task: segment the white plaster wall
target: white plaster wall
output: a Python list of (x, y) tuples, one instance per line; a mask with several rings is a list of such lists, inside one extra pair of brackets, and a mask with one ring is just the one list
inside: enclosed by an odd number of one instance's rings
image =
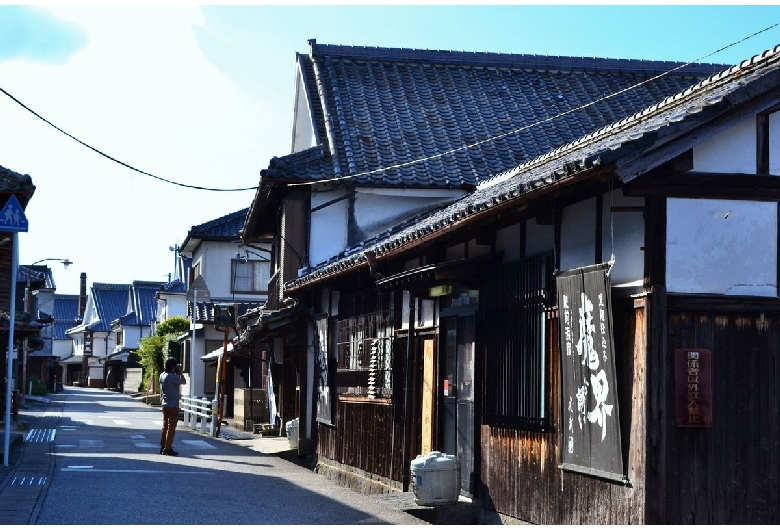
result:
[(592, 198), (564, 208), (562, 217), (561, 232), (561, 248), (560, 269), (563, 271), (575, 268), (594, 264), (595, 254), (596, 198)]
[(693, 148), (694, 171), (701, 172), (755, 174), (756, 168), (756, 120), (754, 115), (714, 137)]
[(150, 327), (146, 326), (141, 327), (131, 326), (123, 327), (123, 343), (121, 346), (131, 349), (136, 349), (138, 348), (141, 337), (150, 335)]
[(551, 225), (539, 225), (535, 219), (529, 219), (526, 223), (526, 256), (529, 257), (541, 254), (553, 252), (554, 247), (554, 227)]
[[(229, 301), (235, 296), (231, 292), (232, 274), (232, 262), (239, 251), (244, 256), (244, 250), (239, 247), (239, 243), (235, 243), (228, 241), (203, 241), (194, 253), (195, 258), (200, 261), (201, 265), (200, 273), (208, 288), (212, 301)], [(258, 295), (243, 293), (235, 295), (236, 300), (265, 300), (267, 295)], [(250, 254), (250, 259), (257, 259), (257, 257)], [(186, 315), (186, 304), (184, 310), (182, 314)]]
[(156, 319), (157, 323), (161, 323), (175, 316), (183, 316), (187, 317), (188, 313), (186, 297), (186, 293), (161, 293), (159, 297), (157, 305)]
[(239, 251), (238, 244), (226, 242), (220, 242), (204, 241), (200, 246), (201, 274), (209, 290), (210, 295), (212, 299), (231, 299), (230, 287), (231, 275), (231, 260), (235, 258), (235, 254)]
[[(348, 200), (344, 199), (311, 213), (311, 219), (309, 249), (309, 261), (312, 267), (322, 263), (346, 249), (348, 224)], [(311, 202), (311, 207), (315, 208), (327, 202), (344, 196), (346, 192), (342, 188), (334, 191), (312, 193)]]
[(52, 346), (53, 348), (53, 355), (62, 359), (69, 357), (73, 354), (74, 350), (74, 344), (73, 340), (69, 340), (55, 339)]
[(666, 276), (668, 292), (766, 296), (777, 296), (777, 204), (773, 202), (698, 199), (669, 199), (667, 207), (667, 253)]
[(780, 112), (776, 112), (769, 115), (769, 170), (771, 175), (780, 175)]
[(389, 227), (397, 224), (423, 211), (427, 211), (436, 206), (447, 204), (464, 195), (463, 190), (409, 190), (387, 189), (363, 189), (356, 192), (354, 211), (355, 221), (359, 229), (369, 238), (380, 233)]
[(296, 96), (294, 106), (294, 115), (292, 136), (292, 154), (315, 146), (315, 136), (314, 129), (302, 80), (299, 74), (296, 78)]
[(603, 202), (602, 227), (602, 255), (604, 262), (609, 261), (614, 252), (615, 258), (615, 263), (610, 273), (612, 287), (641, 286), (644, 278), (644, 252), (642, 248), (644, 244), (644, 218), (642, 212), (611, 212), (612, 206), (644, 206), (644, 199), (640, 197), (624, 197), (621, 189), (604, 195)]

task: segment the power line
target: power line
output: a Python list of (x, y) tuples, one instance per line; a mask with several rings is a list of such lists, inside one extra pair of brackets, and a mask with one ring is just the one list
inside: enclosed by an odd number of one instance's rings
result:
[(230, 192), (254, 190), (258, 187), (236, 188), (212, 188), (185, 184), (166, 179), (139, 169), (115, 158), (92, 146), (77, 138), (54, 124), (27, 106), (18, 99), (1, 87), (0, 91), (26, 110), (52, 127), (84, 146), (104, 157), (131, 170), (158, 180), (171, 184), (187, 188), (206, 191)]
[[(435, 159), (516, 134), (586, 108), (644, 85), (723, 51), (780, 25), (778, 22), (741, 39), (679, 66), (646, 80), (616, 92), (580, 106), (514, 130), (491, 137), (469, 144), (426, 157), (364, 172), (328, 179), (288, 184), (292, 186), (331, 182), (355, 178), (400, 168)], [(258, 186), (242, 188), (213, 188), (184, 184), (167, 179), (139, 169), (115, 158), (84, 142), (54, 124), (30, 108), (0, 86), (0, 91), (26, 110), (55, 129), (91, 150), (108, 159), (133, 171), (167, 183), (187, 188), (206, 191), (229, 192), (256, 190)]]

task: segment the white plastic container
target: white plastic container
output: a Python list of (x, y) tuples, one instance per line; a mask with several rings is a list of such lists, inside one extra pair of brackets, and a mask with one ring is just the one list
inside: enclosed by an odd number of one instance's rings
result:
[(457, 503), (460, 491), (460, 465), (455, 455), (448, 455), (435, 451), (425, 455), (418, 455), (410, 464), (411, 485), (416, 504), (424, 506), (431, 506), (453, 504)]
[(298, 448), (298, 436), (299, 418), (294, 419), (286, 423), (286, 434), (291, 448)]

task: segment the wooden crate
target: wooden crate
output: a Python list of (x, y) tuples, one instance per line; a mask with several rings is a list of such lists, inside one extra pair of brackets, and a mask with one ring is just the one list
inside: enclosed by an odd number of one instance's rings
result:
[[(234, 409), (233, 420), (235, 427), (248, 431), (252, 431), (255, 424), (268, 423), (269, 415), (267, 400), (267, 390), (263, 389), (234, 389)], [(252, 399), (250, 402), (250, 393), (251, 392)]]

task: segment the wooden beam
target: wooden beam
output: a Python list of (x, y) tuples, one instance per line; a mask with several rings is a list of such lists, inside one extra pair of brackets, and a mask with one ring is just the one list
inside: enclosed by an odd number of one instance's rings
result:
[(629, 194), (633, 196), (643, 196), (648, 197), (657, 196), (691, 198), (735, 199), (756, 200), (780, 200), (780, 176), (767, 176), (744, 174), (733, 174), (699, 173), (689, 172), (683, 175), (669, 175), (640, 178), (626, 185)]
[(759, 175), (769, 175), (769, 115), (765, 113), (761, 113), (756, 116), (756, 173)]

